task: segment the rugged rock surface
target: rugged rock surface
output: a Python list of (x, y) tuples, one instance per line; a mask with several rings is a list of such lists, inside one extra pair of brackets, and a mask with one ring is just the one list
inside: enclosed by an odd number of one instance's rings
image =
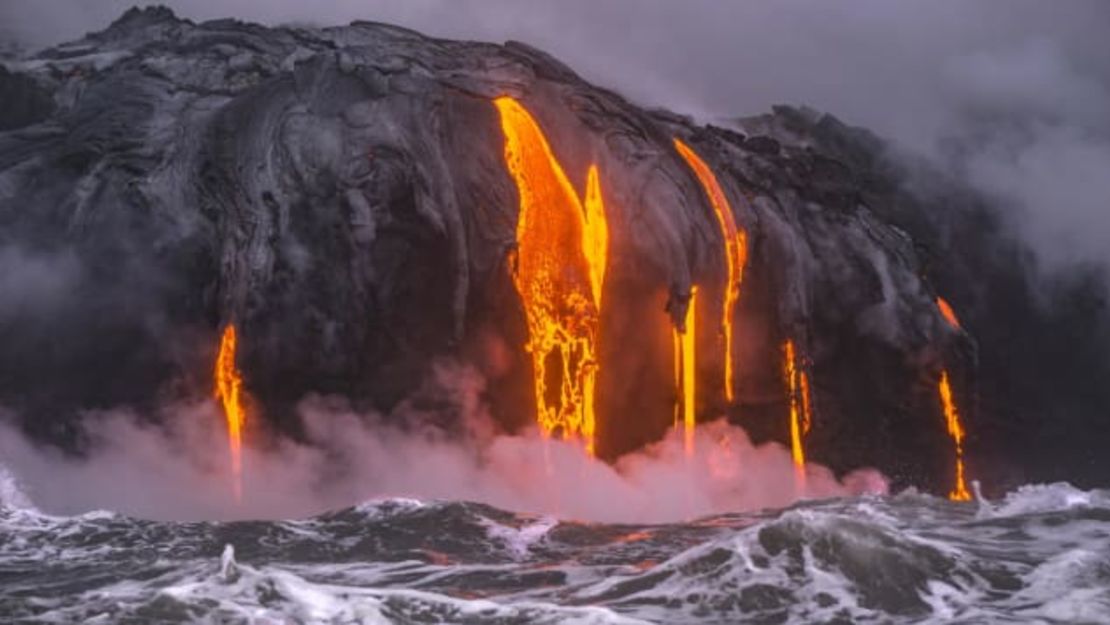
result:
[[(1037, 363), (1015, 366), (1006, 351), (978, 354), (971, 335), (951, 329), (936, 310), (934, 284), (942, 284), (975, 335), (998, 307), (969, 283), (991, 271), (1020, 311), (1035, 310), (1022, 268), (996, 258), (975, 259), (977, 230), (992, 228), (986, 208), (959, 211), (959, 220), (927, 214), (951, 198), (908, 192), (910, 175), (889, 165), (881, 141), (826, 116), (788, 108), (726, 128), (702, 127), (669, 112), (647, 111), (578, 78), (571, 69), (531, 47), (436, 40), (397, 27), (363, 22), (335, 28), (269, 28), (228, 20), (193, 24), (164, 9), (131, 10), (103, 32), (7, 64), (0, 77), (0, 253), (5, 304), (0, 304), (0, 402), (17, 411), (29, 432), (70, 445), (80, 410), (127, 405), (142, 411), (170, 398), (206, 392), (220, 325), (234, 319), (244, 338), (240, 361), (252, 395), (273, 424), (295, 433), (294, 405), (309, 392), (342, 394), (360, 406), (388, 410), (418, 390), (435, 358), (452, 356), (474, 363), (486, 373), (493, 412), (509, 429), (529, 422), (532, 414), (524, 322), (505, 261), (514, 244), (517, 191), (504, 166), (502, 135), (492, 97), (516, 96), (537, 118), (573, 183), (582, 190), (589, 163), (598, 163), (612, 236), (601, 351), (601, 454), (611, 458), (660, 436), (672, 418), (670, 319), (695, 283), (718, 299), (725, 269), (714, 217), (698, 182), (671, 145), (675, 136), (691, 144), (714, 169), (750, 239), (751, 253), (738, 311), (738, 405), (727, 407), (719, 391), (703, 396), (702, 418), (726, 414), (761, 440), (787, 440), (779, 345), (793, 337), (811, 364), (816, 414), (808, 445), (811, 458), (840, 470), (876, 465), (902, 482), (947, 489), (953, 459), (934, 386), (942, 365), (952, 370), (969, 429), (972, 473), (1021, 464), (1009, 455), (1029, 441), (983, 444), (979, 432), (1000, 427), (1012, 406), (1000, 384), (1024, 385)], [(719, 355), (702, 363), (703, 388), (712, 389), (722, 366)], [(978, 368), (1002, 366), (1011, 378), (976, 376)], [(701, 352), (720, 354), (711, 335)], [(992, 395), (977, 402), (984, 378)], [(1003, 481), (1030, 477), (996, 471)], [(977, 446), (991, 462), (975, 462)], [(957, 204), (976, 204), (961, 192)]]

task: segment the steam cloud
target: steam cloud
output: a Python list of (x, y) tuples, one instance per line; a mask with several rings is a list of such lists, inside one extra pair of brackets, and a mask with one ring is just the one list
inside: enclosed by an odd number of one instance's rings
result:
[(496, 433), (482, 403), (483, 379), (469, 367), (440, 365), (434, 379), (461, 412), (466, 432), (460, 437), (431, 425), (436, 416), (405, 405), (387, 422), (378, 415), (360, 415), (344, 408), (340, 400), (321, 398), (306, 399), (301, 412), (308, 440), (301, 444), (285, 438), (267, 443), (249, 437), (244, 450), (244, 496), (242, 506), (233, 502), (223, 420), (213, 401), (165, 408), (169, 417), (157, 427), (122, 411), (93, 415), (84, 421), (94, 444), (86, 458), (76, 458), (30, 442), (7, 426), (0, 426), (0, 461), (14, 472), (30, 499), (45, 512), (70, 513), (102, 508), (154, 519), (285, 518), (308, 515), (378, 497), (396, 496), (481, 501), (507, 509), (595, 521), (673, 521), (716, 512), (784, 506), (801, 497), (818, 498), (886, 492), (886, 481), (876, 472), (862, 469), (839, 481), (825, 468), (810, 464), (803, 487), (797, 484), (789, 451), (776, 443), (753, 447), (742, 429), (719, 422), (698, 427), (696, 456), (685, 459), (680, 432), (674, 432), (658, 444), (622, 458), (615, 466), (587, 458), (579, 445), (543, 439), (534, 430), (518, 437)]

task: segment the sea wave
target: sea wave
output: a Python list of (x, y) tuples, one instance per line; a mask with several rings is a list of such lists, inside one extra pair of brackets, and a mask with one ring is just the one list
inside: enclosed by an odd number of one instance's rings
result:
[(21, 623), (90, 621), (362, 623), (456, 622), (517, 623), (730, 623), (743, 620), (762, 622), (1110, 622), (1110, 498), (1105, 491), (1083, 491), (1066, 484), (1024, 486), (999, 500), (957, 504), (911, 491), (894, 496), (802, 502), (786, 509), (720, 515), (671, 524), (596, 524), (514, 513), (471, 502), (380, 499), (307, 519), (213, 523), (171, 523), (140, 520), (106, 512), (56, 518), (36, 512), (10, 475), (0, 471), (0, 612)]

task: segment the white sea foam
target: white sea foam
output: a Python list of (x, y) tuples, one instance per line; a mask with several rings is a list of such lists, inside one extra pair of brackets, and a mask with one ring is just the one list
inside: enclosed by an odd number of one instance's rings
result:
[(507, 549), (519, 559), (527, 556), (532, 545), (543, 539), (546, 534), (557, 524), (557, 520), (551, 517), (541, 517), (533, 522), (517, 527), (507, 526), (488, 519), (483, 519), (482, 523), (486, 528), (488, 537), (503, 544)]
[(1004, 501), (993, 510), (995, 516), (1014, 516), (1024, 514), (1065, 510), (1077, 507), (1110, 507), (1110, 499), (1105, 491), (1083, 491), (1065, 483), (1024, 485), (1005, 496)]

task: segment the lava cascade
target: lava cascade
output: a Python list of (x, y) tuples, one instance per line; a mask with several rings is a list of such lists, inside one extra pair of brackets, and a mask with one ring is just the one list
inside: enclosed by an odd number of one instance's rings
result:
[(747, 255), (747, 236), (744, 230), (737, 227), (730, 203), (721, 188), (715, 175), (705, 161), (690, 147), (675, 137), (674, 142), (676, 149), (694, 172), (711, 204), (724, 242), (724, 251), (727, 270), (727, 280), (724, 291), (721, 326), (725, 341), (724, 376), (724, 388), (727, 401), (734, 402), (733, 339), (733, 323), (735, 307), (739, 297)]
[[(967, 488), (963, 455), (963, 442), (966, 432), (962, 424), (949, 379), (948, 370), (942, 370), (940, 379), (938, 383), (938, 392), (945, 418), (947, 431), (954, 442), (956, 458), (955, 460), (956, 482), (953, 489), (948, 496), (952, 501), (968, 501), (972, 498)], [(936, 302), (941, 314), (954, 329), (962, 329), (954, 310), (944, 299), (938, 296)]]
[(790, 435), (792, 459), (799, 476), (804, 476), (805, 457), (804, 444), (804, 437), (808, 432), (811, 426), (811, 420), (808, 376), (803, 369), (798, 366), (797, 350), (792, 340), (787, 340), (783, 346), (783, 372), (788, 393)]
[(559, 434), (564, 438), (580, 437), (589, 452), (593, 454), (596, 423), (594, 396), (599, 365), (597, 360), (602, 292), (607, 261), (608, 229), (596, 165), (589, 166), (584, 204), (568, 179), (535, 119), (521, 104), (509, 96), (495, 99), (505, 139), (504, 153), (506, 164), (519, 192), (519, 212), (516, 233), (516, 248), (512, 276), (526, 315), (529, 337), (527, 348), (532, 358), (538, 425), (545, 436)]
[(675, 410), (675, 422), (676, 428), (680, 411), (683, 418), (684, 449), (687, 456), (692, 456), (694, 449), (694, 431), (696, 424), (696, 315), (697, 290), (695, 286), (691, 291), (687, 306), (682, 329), (674, 328), (673, 333), (675, 373), (675, 383), (678, 394)]
[(968, 501), (972, 498), (967, 488), (963, 458), (963, 442), (965, 435), (965, 431), (961, 423), (949, 380), (948, 372), (943, 370), (941, 376), (938, 387), (946, 422), (947, 431), (955, 443), (956, 459), (955, 463), (956, 471), (956, 484), (948, 496), (952, 501)]
[(234, 324), (227, 324), (221, 338), (214, 374), (215, 382), (214, 396), (221, 402), (228, 430), (228, 441), (232, 474), (232, 487), (236, 501), (242, 501), (242, 430), (245, 419), (245, 412), (242, 400), (242, 377), (236, 365), (237, 335)]

